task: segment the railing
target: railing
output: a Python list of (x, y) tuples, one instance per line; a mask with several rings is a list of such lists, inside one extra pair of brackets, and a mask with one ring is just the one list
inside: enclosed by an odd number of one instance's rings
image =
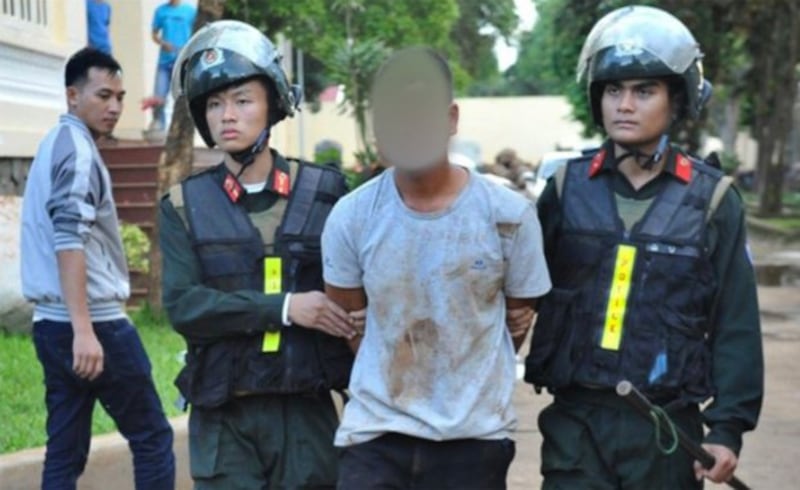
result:
[(44, 26), (48, 26), (48, 0), (1, 0), (0, 5), (0, 14), (37, 25)]

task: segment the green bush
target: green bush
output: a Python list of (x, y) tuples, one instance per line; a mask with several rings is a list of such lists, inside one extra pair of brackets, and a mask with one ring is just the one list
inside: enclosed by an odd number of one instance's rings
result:
[(342, 154), (339, 148), (331, 146), (325, 148), (316, 151), (314, 157), (314, 162), (318, 164), (337, 163), (335, 164), (341, 165), (342, 159)]
[(148, 237), (141, 228), (135, 225), (127, 223), (120, 224), (120, 231), (128, 265), (131, 270), (139, 271), (145, 273), (149, 272), (149, 262), (150, 242)]

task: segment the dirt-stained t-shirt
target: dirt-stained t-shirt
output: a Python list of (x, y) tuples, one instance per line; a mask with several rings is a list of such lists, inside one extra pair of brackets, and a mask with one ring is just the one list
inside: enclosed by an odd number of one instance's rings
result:
[(339, 288), (364, 288), (368, 302), (365, 334), (357, 355), (350, 383), (351, 400), (346, 406), (335, 444), (339, 446), (358, 444), (391, 432), (437, 441), (468, 438), (493, 439), (507, 438), (517, 422), (511, 403), (515, 374), (515, 353), (505, 320), (505, 298), (531, 298), (543, 296), (551, 287), (543, 254), (541, 230), (534, 206), (523, 197), (474, 173), (449, 209), (435, 213), (417, 213), (405, 205), (396, 189), (394, 171), (390, 170), (339, 201), (327, 221), (322, 240), (325, 282)]

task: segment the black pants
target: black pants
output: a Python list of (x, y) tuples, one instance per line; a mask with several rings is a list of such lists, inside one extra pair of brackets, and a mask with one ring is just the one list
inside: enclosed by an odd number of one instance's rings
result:
[[(657, 448), (654, 423), (635, 411), (614, 393), (595, 390), (577, 389), (556, 396), (555, 401), (540, 413), (538, 422), (543, 438), (541, 453), (541, 470), (544, 480), (542, 488), (548, 490), (700, 490), (704, 484), (695, 480), (692, 459), (683, 449), (677, 447), (673, 454), (664, 454)], [(697, 442), (703, 438), (702, 421), (697, 405), (668, 411), (671, 420)], [(663, 444), (669, 445), (669, 438), (664, 438)]]
[(236, 398), (217, 409), (192, 409), (189, 420), (189, 447), (191, 474), (195, 482), (195, 490), (333, 489), (337, 478), (336, 467), (338, 452), (333, 445), (334, 434), (338, 421), (336, 411), (329, 393), (318, 395), (264, 395)]
[(338, 489), (345, 490), (433, 489), (484, 490), (505, 489), (507, 472), (515, 453), (515, 446), (513, 440), (483, 440), (469, 439), (438, 442), (397, 434), (388, 434), (374, 440), (346, 448), (343, 452), (340, 461)]

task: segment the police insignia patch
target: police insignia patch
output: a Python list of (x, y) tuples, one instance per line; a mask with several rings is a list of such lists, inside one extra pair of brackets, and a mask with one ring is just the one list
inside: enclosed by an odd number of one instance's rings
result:
[(232, 203), (237, 203), (242, 194), (242, 188), (237, 179), (230, 174), (226, 176), (226, 177), (223, 183), (223, 189), (226, 193), (231, 201)]
[(209, 48), (202, 54), (200, 62), (202, 67), (206, 69), (219, 64), (224, 61), (224, 56), (221, 50), (217, 48)]

